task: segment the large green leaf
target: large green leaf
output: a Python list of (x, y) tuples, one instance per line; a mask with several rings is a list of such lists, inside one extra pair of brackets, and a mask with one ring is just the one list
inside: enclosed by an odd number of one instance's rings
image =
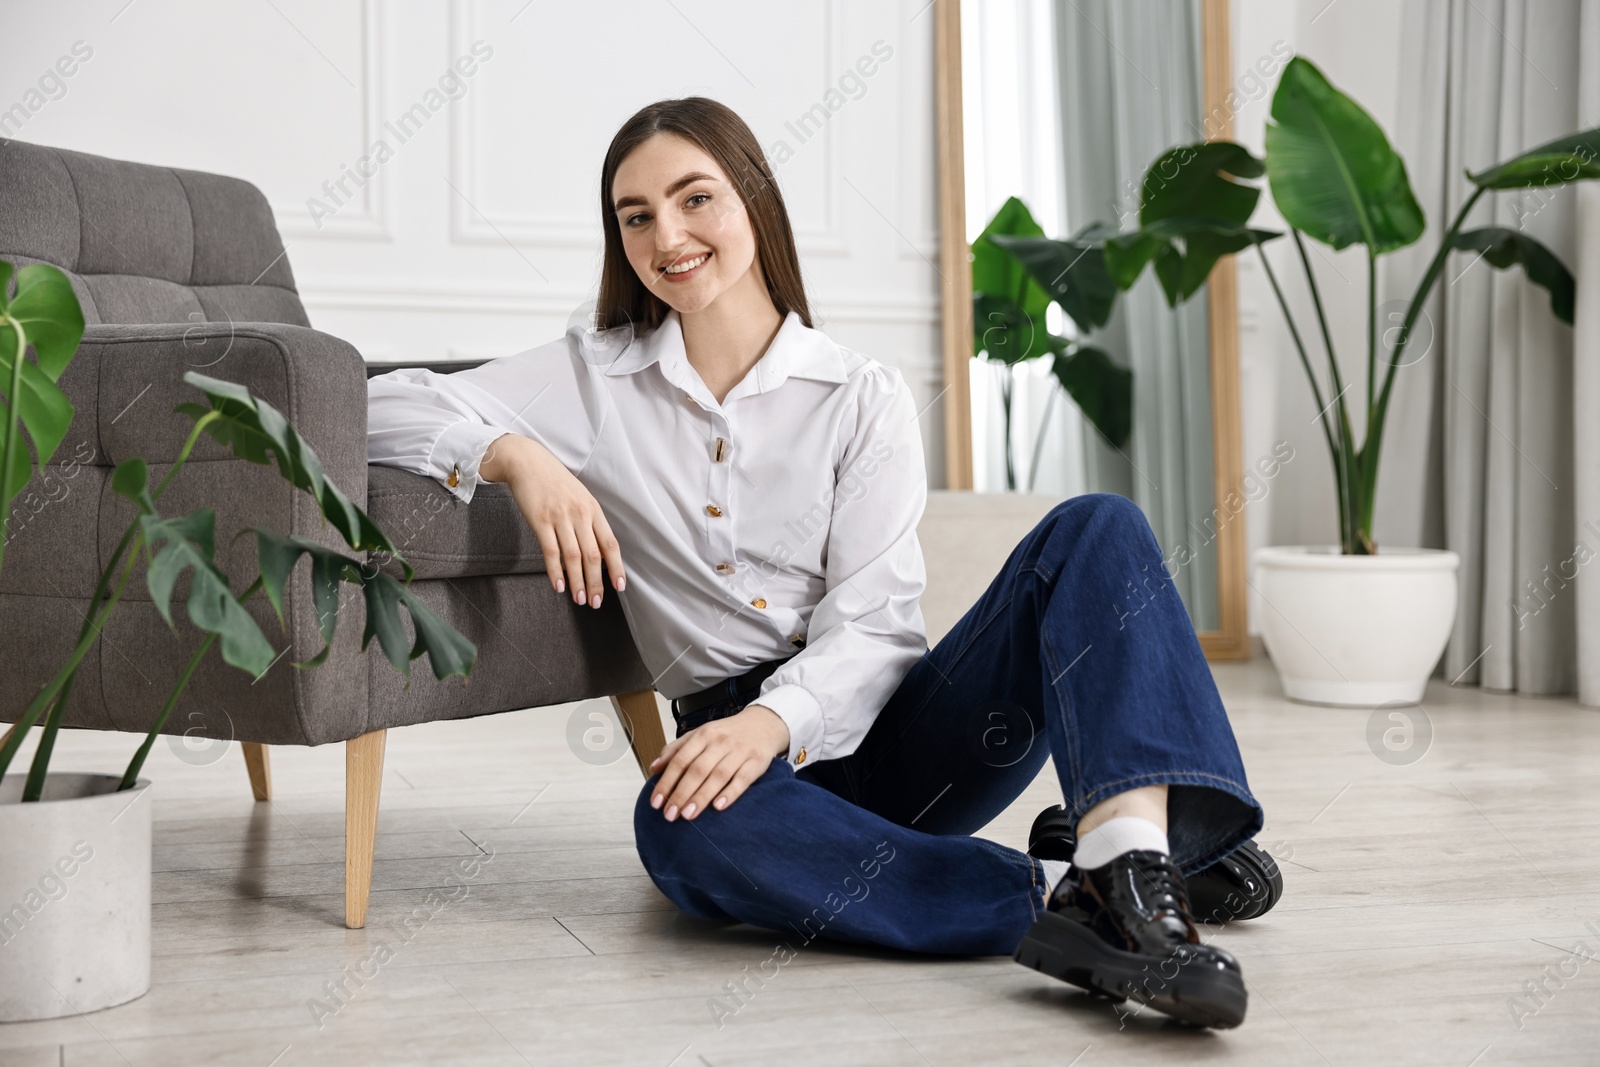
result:
[(1420, 238), (1425, 226), (1423, 214), (1413, 195), (1402, 158), (1394, 151), (1380, 126), (1354, 101), (1331, 85), (1315, 65), (1297, 56), (1287, 64), (1274, 95), (1265, 140), (1266, 169), (1276, 205), (1290, 225), (1338, 250), (1359, 242), (1378, 255), (1407, 245)]
[(276, 654), (256, 623), (231, 590), (226, 576), (214, 561), (214, 513), (205, 507), (187, 515), (168, 519), (152, 514), (141, 515), (140, 521), (146, 541), (154, 553), (147, 570), (147, 586), (157, 609), (171, 627), (173, 623), (170, 602), (176, 582), (183, 573), (190, 572), (190, 587), (186, 605), (189, 621), (203, 631), (219, 636), (225, 662), (259, 677), (271, 666)]
[(1112, 445), (1120, 449), (1125, 445), (1131, 432), (1132, 416), (1133, 375), (1131, 371), (1118, 365), (1101, 349), (1082, 344), (1071, 352), (1057, 355), (1051, 366), (1056, 378), (1084, 413)]
[(1496, 268), (1503, 269), (1518, 265), (1523, 266), (1528, 280), (1548, 290), (1552, 312), (1559, 320), (1570, 325), (1574, 323), (1575, 303), (1575, 281), (1570, 271), (1549, 248), (1522, 231), (1503, 227), (1489, 227), (1456, 234), (1451, 246), (1460, 250), (1480, 251), (1484, 259)]
[(309, 493), (317, 501), (325, 518), (353, 549), (393, 554), (401, 564), (409, 581), (412, 570), (363, 510), (351, 502), (325, 475), (319, 458), (283, 415), (265, 401), (255, 397), (244, 386), (191, 372), (184, 374), (184, 380), (204, 392), (212, 407), (184, 403), (176, 409), (198, 420), (214, 410), (220, 417), (207, 424), (206, 432), (239, 457), (265, 466), (275, 463), (283, 477), (296, 487)]
[(990, 360), (1013, 364), (1047, 354), (1052, 348), (1052, 335), (1048, 332), (1043, 316), (1030, 317), (1010, 297), (981, 291), (974, 293), (974, 332), (978, 349)]
[(1500, 190), (1562, 184), (1574, 181), (1600, 178), (1600, 127), (1552, 141), (1529, 150), (1525, 153), (1475, 174), (1468, 173), (1469, 179), (1482, 188)]
[(1147, 168), (1141, 186), (1140, 228), (1168, 219), (1203, 220), (1224, 228), (1241, 228), (1250, 220), (1260, 195), (1260, 188), (1237, 180), (1260, 178), (1264, 172), (1263, 164), (1240, 144), (1218, 140), (1170, 148)]
[[(468, 676), (478, 654), (474, 645), (442, 620), (402, 583), (381, 571), (368, 575), (361, 561), (300, 536), (285, 536), (255, 526), (263, 588), (282, 622), (283, 599), (287, 583), (301, 555), (310, 556), (313, 599), (325, 647), (313, 658), (295, 666), (312, 667), (322, 663), (330, 650), (341, 606), (340, 582), (349, 582), (362, 588), (366, 609), (366, 628), (362, 646), (365, 651), (374, 635), (391, 664), (409, 681), (409, 662), (426, 653), (435, 676), (442, 680), (453, 675)], [(408, 651), (401, 608), (410, 614), (416, 641)]]
[[(60, 270), (47, 264), (33, 264), (16, 273), (10, 263), (0, 261), (0, 452), (0, 549), (3, 549), (5, 517), (9, 515), (11, 502), (32, 478), (35, 462), (41, 467), (51, 459), (70, 427), (75, 408), (55, 383), (76, 350), (84, 329), (83, 315), (69, 281)], [(17, 295), (10, 297), (10, 282), (15, 272)], [(26, 359), (26, 347), (33, 348), (37, 361)], [(14, 429), (14, 420), (19, 421), (27, 439)], [(19, 346), (19, 328), (25, 337), (27, 346)], [(12, 395), (15, 380), (18, 395)]]
[(29, 343), (34, 348), (40, 368), (52, 382), (56, 381), (73, 356), (84, 332), (85, 324), (80, 306), (66, 274), (50, 264), (32, 264), (17, 273), (17, 295), (7, 303), (4, 299), (3, 285), (0, 285), (0, 311), (23, 325)]
[(1119, 288), (1107, 270), (1104, 251), (1092, 231), (1064, 241), (1040, 236), (994, 236), (993, 242), (1011, 256), (1050, 298), (1056, 301), (1085, 335), (1104, 325), (1110, 318)]
[[(1043, 237), (1043, 231), (1021, 199), (1012, 196), (1004, 203), (972, 245), (972, 287), (975, 295), (982, 293), (1015, 306), (1035, 328), (1027, 333), (1045, 330), (1045, 314), (1050, 302), (1050, 296), (1013, 257), (995, 243), (995, 237), (1012, 236)], [(981, 320), (974, 320), (974, 355), (983, 355), (986, 328)], [(991, 358), (1005, 358), (997, 353), (990, 353)]]

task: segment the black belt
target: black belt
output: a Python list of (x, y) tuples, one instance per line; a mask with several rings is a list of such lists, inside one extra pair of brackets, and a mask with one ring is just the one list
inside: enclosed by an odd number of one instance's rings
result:
[(699, 713), (720, 703), (746, 698), (744, 702), (748, 703), (754, 699), (761, 683), (792, 656), (765, 662), (739, 675), (726, 678), (702, 690), (674, 699), (671, 704), (673, 716), (679, 727), (679, 735), (702, 724), (707, 718)]

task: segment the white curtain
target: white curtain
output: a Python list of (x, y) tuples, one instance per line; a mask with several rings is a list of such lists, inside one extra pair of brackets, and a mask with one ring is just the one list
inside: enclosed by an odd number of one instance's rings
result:
[[(1381, 542), (1449, 547), (1462, 555), (1460, 606), (1442, 672), (1453, 681), (1537, 694), (1578, 693), (1583, 703), (1600, 703), (1600, 271), (1600, 189), (1582, 186), (1551, 192), (1489, 194), (1478, 202), (1465, 228), (1496, 225), (1522, 229), (1550, 247), (1578, 276), (1579, 296), (1575, 328), (1557, 322), (1545, 291), (1527, 282), (1520, 270), (1498, 271), (1466, 254), (1454, 254), (1427, 309), (1433, 338), (1424, 358), (1400, 371), (1384, 450), (1376, 532)], [(1386, 302), (1406, 300), (1445, 228), (1472, 190), (1462, 171), (1478, 170), (1561, 135), (1600, 125), (1600, 0), (1417, 0), (1405, 9), (1396, 146), (1405, 159), (1430, 227), (1422, 242), (1387, 259), (1381, 288)]]
[[(1168, 148), (1205, 139), (1201, 87), (1200, 11), (1196, 0), (1060, 0), (1054, 7), (1066, 199), (1065, 226), (1070, 232), (1096, 220), (1136, 227), (1140, 182), (1147, 167)], [(1199, 555), (1173, 575), (1197, 629), (1215, 629), (1218, 625), (1213, 455), (1207, 302), (1204, 290), (1174, 311), (1167, 306), (1152, 273), (1121, 299), (1110, 323), (1094, 340), (1134, 374), (1133, 433), (1125, 447), (1116, 450), (1086, 422), (1087, 482), (1090, 489), (1120, 493), (1138, 502), (1168, 553), (1185, 543)]]

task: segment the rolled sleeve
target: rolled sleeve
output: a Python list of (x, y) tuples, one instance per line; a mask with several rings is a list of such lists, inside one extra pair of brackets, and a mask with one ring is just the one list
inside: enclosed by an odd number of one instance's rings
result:
[(564, 338), (541, 347), (447, 375), (424, 369), (400, 369), (368, 380), (368, 461), (398, 467), (435, 478), (461, 501), (469, 502), (481, 481), (480, 467), (489, 444), (506, 433), (516, 433), (541, 443), (574, 474), (583, 467), (596, 440), (595, 424), (589, 416), (601, 408), (587, 393), (588, 379), (576, 370), (588, 366), (573, 352), (573, 339)]
[(853, 753), (904, 677), (927, 650), (926, 629), (919, 602), (926, 585), (925, 564), (916, 530), (926, 505), (927, 483), (922, 441), (913, 399), (899, 371), (879, 364), (869, 369), (859, 391), (856, 421), (837, 473), (828, 537), (825, 594), (811, 613), (805, 647), (766, 678), (756, 701), (777, 711), (791, 730), (790, 762), (795, 764)]

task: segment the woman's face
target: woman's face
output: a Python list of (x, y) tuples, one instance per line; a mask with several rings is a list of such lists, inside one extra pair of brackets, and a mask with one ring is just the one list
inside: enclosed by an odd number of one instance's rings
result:
[(611, 193), (624, 249), (631, 266), (649, 290), (680, 314), (701, 311), (735, 286), (754, 283), (764, 293), (753, 230), (742, 199), (714, 159), (687, 139), (671, 134), (656, 134), (636, 147), (617, 167)]

